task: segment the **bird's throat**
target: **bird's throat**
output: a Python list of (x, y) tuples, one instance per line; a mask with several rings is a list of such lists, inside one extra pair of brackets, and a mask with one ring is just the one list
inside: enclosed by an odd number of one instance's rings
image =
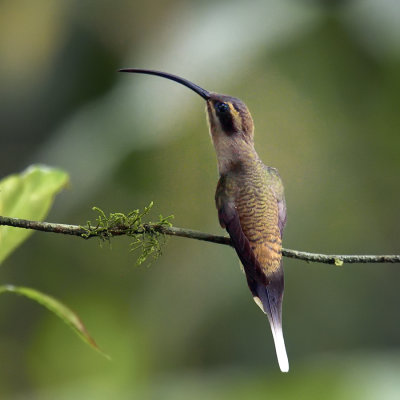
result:
[(211, 135), (217, 158), (218, 168), (220, 176), (240, 167), (245, 167), (252, 164), (258, 160), (258, 156), (252, 144), (249, 144), (240, 139), (235, 140), (231, 138), (227, 139), (218, 135)]

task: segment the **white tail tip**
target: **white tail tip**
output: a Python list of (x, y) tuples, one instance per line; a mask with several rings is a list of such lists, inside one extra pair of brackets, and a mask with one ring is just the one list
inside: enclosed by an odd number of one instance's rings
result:
[(282, 372), (288, 372), (289, 370), (289, 364), (284, 341), (282, 329), (280, 326), (273, 326), (273, 324), (271, 324), (271, 328), (275, 345), (276, 352), (279, 365), (280, 368)]

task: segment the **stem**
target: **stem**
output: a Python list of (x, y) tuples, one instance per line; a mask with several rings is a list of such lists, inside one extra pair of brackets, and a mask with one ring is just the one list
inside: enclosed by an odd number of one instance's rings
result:
[[(298, 259), (309, 262), (316, 262), (329, 264), (333, 264), (339, 266), (345, 263), (400, 263), (400, 255), (330, 255), (306, 252), (282, 248), (282, 253), (285, 257)], [(15, 227), (76, 236), (84, 238), (99, 237), (104, 237), (101, 233), (94, 228), (89, 230), (90, 234), (88, 236), (88, 229), (80, 226), (27, 220), (0, 216), (0, 225)], [(200, 240), (219, 244), (233, 246), (229, 237), (209, 234), (194, 230), (176, 227), (168, 227), (156, 224), (154, 225), (144, 224), (136, 233), (141, 233), (143, 229), (148, 231), (153, 230), (168, 235)], [(112, 236), (120, 236), (128, 233), (133, 234), (129, 227), (119, 226), (121, 227), (110, 228), (107, 233)]]

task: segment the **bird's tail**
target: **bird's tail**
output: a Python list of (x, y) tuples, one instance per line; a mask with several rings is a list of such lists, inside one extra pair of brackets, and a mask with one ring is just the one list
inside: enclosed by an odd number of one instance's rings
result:
[(282, 282), (271, 281), (266, 287), (260, 283), (256, 283), (256, 286), (253, 290), (254, 300), (257, 304), (267, 316), (270, 324), (274, 341), (279, 366), (282, 372), (289, 372), (289, 364), (285, 346), (282, 328), (282, 308), (283, 286), (283, 279)]

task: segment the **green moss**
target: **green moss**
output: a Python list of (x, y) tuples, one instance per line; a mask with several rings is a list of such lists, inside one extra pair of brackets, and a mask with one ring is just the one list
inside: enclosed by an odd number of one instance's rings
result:
[(85, 238), (97, 237), (104, 241), (109, 241), (114, 236), (126, 235), (133, 239), (130, 244), (131, 251), (140, 250), (141, 252), (136, 262), (137, 266), (143, 264), (150, 256), (155, 260), (162, 254), (162, 245), (166, 242), (166, 237), (163, 232), (163, 228), (173, 226), (170, 222), (173, 216), (164, 217), (160, 214), (157, 222), (148, 221), (144, 223), (144, 218), (148, 215), (153, 206), (153, 201), (142, 212), (138, 209), (132, 211), (127, 214), (121, 213), (111, 213), (107, 216), (103, 210), (97, 207), (93, 207), (93, 211), (97, 212), (98, 215), (94, 223), (88, 221), (86, 226), (82, 227), (85, 231), (81, 236)]

